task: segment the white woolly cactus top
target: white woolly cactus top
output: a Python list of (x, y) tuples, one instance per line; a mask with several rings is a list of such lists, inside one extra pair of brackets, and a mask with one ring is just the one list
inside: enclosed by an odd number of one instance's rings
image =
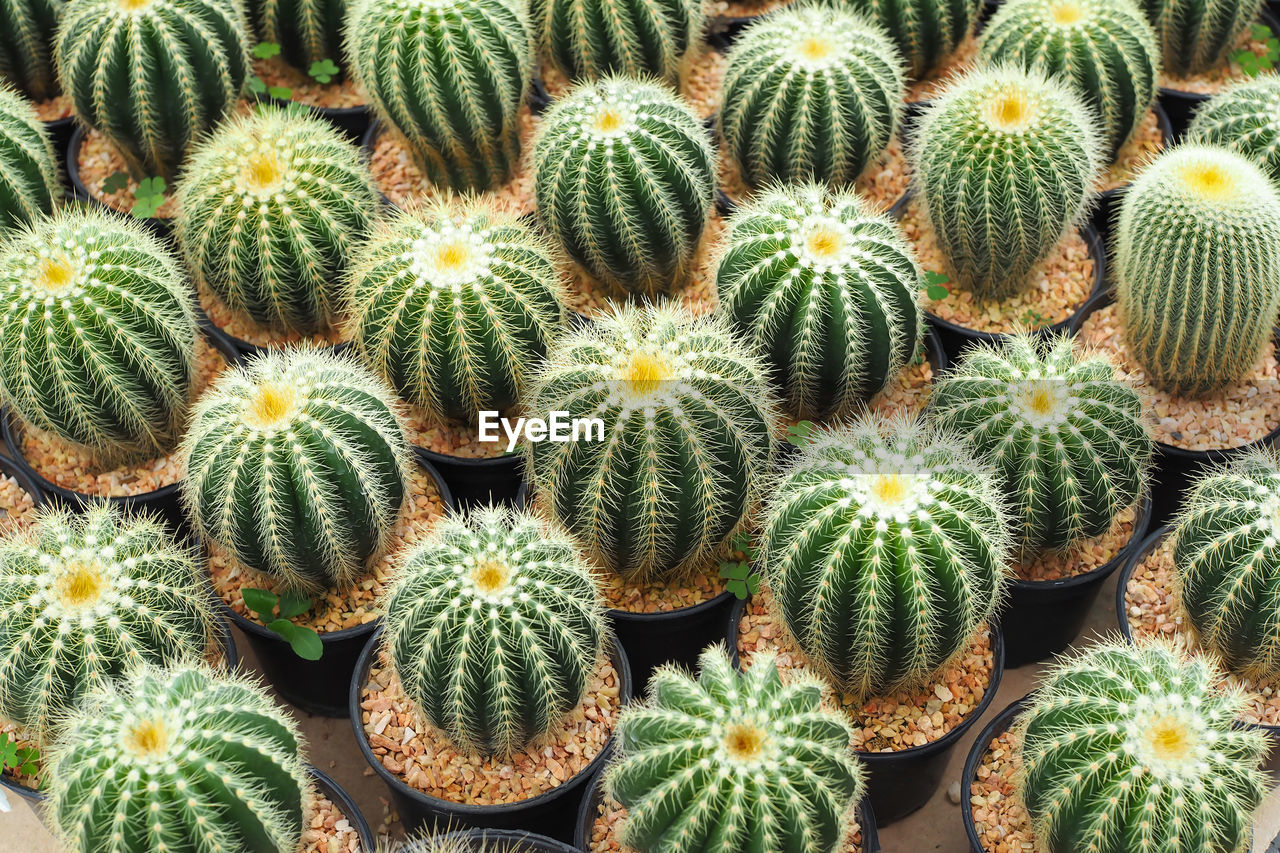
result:
[(1129, 193), (1138, 197), (1158, 185), (1162, 194), (1173, 199), (1173, 203), (1183, 210), (1185, 218), (1189, 220), (1223, 209), (1245, 212), (1264, 205), (1275, 207), (1276, 191), (1256, 164), (1246, 158), (1218, 146), (1186, 143), (1164, 153), (1156, 163), (1143, 170), (1135, 180)]

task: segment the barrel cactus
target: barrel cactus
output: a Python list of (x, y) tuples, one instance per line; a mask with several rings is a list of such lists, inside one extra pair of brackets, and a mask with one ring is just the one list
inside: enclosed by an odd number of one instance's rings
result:
[(378, 228), (352, 259), (348, 304), (351, 314), (349, 329), (358, 356), (408, 400), (422, 407), (437, 420), (448, 417), (475, 420), (480, 411), (505, 409), (513, 405), (563, 325), (563, 289), (553, 255), (545, 240), (529, 225), (481, 200), (418, 207), (399, 213)]
[(61, 86), (71, 97), (77, 117), (108, 140), (119, 151), (135, 179), (157, 176), (171, 179), (181, 167), (191, 147), (229, 112), (242, 95), (250, 67), (248, 27), (240, 0), (76, 0), (65, 5), (54, 48)]
[(266, 353), (222, 374), (195, 407), (183, 446), (188, 465), (182, 495), (199, 536), (214, 541), (249, 568), (278, 577), (286, 587), (313, 592), (351, 583), (361, 576), (369, 559), (380, 551), (395, 522), (406, 492), (407, 450), (392, 391), (349, 357), (319, 349), (302, 348)]
[(53, 53), (53, 42), (63, 4), (63, 0), (0, 0), (0, 80), (7, 80), (35, 100), (51, 99), (59, 93)]
[(555, 526), (528, 512), (489, 507), (439, 521), (424, 542), (402, 560), (386, 600), (386, 644), (405, 693), (427, 720), (467, 751), (509, 756), (554, 729), (581, 701), (601, 656), (606, 630), (603, 607), (591, 566), (581, 557), (575, 542)]
[(1226, 147), (1257, 162), (1276, 183), (1280, 185), (1280, 75), (1269, 74), (1237, 84), (1208, 100), (1197, 110), (1188, 130), (1189, 142)]
[(727, 149), (745, 181), (757, 187), (772, 181), (822, 181), (837, 185), (849, 185), (884, 151), (896, 133), (905, 87), (902, 61), (893, 43), (879, 27), (837, 6), (802, 5), (781, 10), (746, 28), (728, 53), (720, 122)]
[(843, 7), (862, 14), (876, 21), (889, 32), (908, 64), (911, 77), (915, 79), (923, 78), (950, 55), (973, 30), (984, 0), (842, 0)]
[(534, 0), (532, 5), (540, 43), (550, 62), (571, 80), (591, 80), (617, 73), (639, 78), (654, 78), (673, 88), (677, 86), (688, 57), (701, 46), (704, 12), (700, 0), (665, 0), (655, 3), (636, 0)]
[(0, 389), (10, 408), (29, 424), (96, 451), (103, 459), (166, 450), (176, 441), (188, 408), (194, 371), (196, 328), (194, 302), (177, 261), (145, 227), (108, 212), (68, 209), (16, 232), (0, 250)]
[(260, 853), (300, 850), (307, 812), (313, 796), (303, 760), (301, 736), (289, 715), (275, 705), (263, 689), (243, 678), (215, 674), (198, 666), (163, 670), (145, 666), (115, 688), (96, 691), (65, 722), (64, 735), (48, 755), (50, 824), (68, 853), (204, 853), (215, 850)]
[(523, 0), (356, 0), (348, 16), (346, 47), (353, 74), (379, 115), (406, 139), (411, 156), (433, 184), (460, 190), (491, 188), (506, 181), (519, 161), (521, 148), (518, 114), (532, 78), (534, 58), (533, 31)]
[(1280, 193), (1255, 163), (1221, 148), (1184, 144), (1161, 155), (1141, 173), (1123, 199), (1117, 230), (1114, 273), (1126, 344), (1156, 386), (1179, 396), (1198, 396), (1228, 386), (1252, 370), (1272, 332), (1280, 306)]
[(328, 59), (336, 63), (341, 62), (343, 29), (348, 11), (348, 0), (248, 0), (248, 10), (255, 33), (261, 41), (279, 44), (283, 59), (298, 69), (309, 70), (312, 64)]
[(817, 185), (772, 188), (734, 212), (717, 273), (720, 309), (765, 357), (790, 411), (801, 417), (823, 418), (835, 412), (845, 412), (879, 392), (918, 351), (922, 333), (918, 294), (924, 287), (923, 275), (907, 242), (892, 220), (871, 210), (869, 205), (852, 192), (831, 192)]
[(1189, 659), (1160, 642), (1134, 646), (1111, 642), (1093, 646), (1064, 661), (1048, 674), (1017, 722), (1024, 773), (1020, 794), (1032, 819), (1036, 840), (1049, 853), (1193, 853), (1235, 853), (1249, 848), (1252, 817), (1268, 786), (1259, 768), (1268, 739), (1256, 729), (1235, 728), (1235, 718), (1246, 702), (1240, 691), (1220, 686), (1221, 673), (1202, 658)]
[(1263, 6), (1263, 0), (1139, 0), (1160, 38), (1166, 69), (1176, 75), (1189, 75), (1206, 71), (1224, 62), (1234, 48), (1241, 33), (1256, 20)]
[(705, 563), (759, 499), (768, 467), (776, 415), (768, 392), (766, 371), (754, 350), (717, 317), (696, 317), (680, 305), (624, 307), (556, 340), (543, 369), (535, 376), (523, 407), (531, 417), (599, 420), (581, 440), (529, 442), (525, 448), (534, 485), (554, 516), (579, 538), (603, 565), (634, 580), (668, 579)]
[(762, 551), (765, 569), (784, 625), (809, 662), (841, 688), (858, 698), (921, 686), (969, 645), (975, 633), (1000, 605), (1011, 548), (1011, 526), (996, 472), (952, 435), (924, 422), (870, 417), (845, 426), (818, 431), (774, 487), (763, 526)]
[(1110, 160), (1137, 129), (1156, 98), (1161, 59), (1159, 41), (1143, 13), (1129, 0), (1011, 0), (1002, 4), (982, 34), (980, 57), (987, 63), (1007, 62), (1068, 79), (1101, 119), (1103, 142)]
[(605, 787), (611, 797), (628, 809), (619, 840), (625, 847), (645, 853), (780, 851), (832, 851), (841, 840), (864, 789), (863, 770), (851, 747), (852, 731), (842, 714), (822, 706), (822, 683), (801, 670), (783, 683), (771, 654), (760, 655), (746, 672), (740, 672), (720, 645), (701, 652), (697, 680), (674, 666), (662, 667), (651, 676), (647, 703), (625, 707), (617, 725), (621, 752), (605, 774)]
[(712, 207), (716, 159), (705, 129), (686, 104), (660, 85), (613, 77), (580, 86), (554, 104), (544, 117), (534, 148), (535, 193), (542, 224), (572, 258), (605, 284), (648, 295), (667, 290), (686, 277)]
[(33, 221), (52, 212), (55, 200), (61, 198), (62, 190), (59, 184), (59, 169), (53, 145), (34, 108), (15, 91), (0, 83), (0, 237), (16, 226)]
[(257, 112), (227, 121), (194, 152), (177, 190), (180, 210), (176, 233), (194, 278), (214, 292), (231, 308), (265, 325), (309, 334), (333, 325), (342, 308), (340, 284), (349, 256), (364, 237), (377, 213), (379, 197), (359, 149), (324, 120), (265, 106)]
[(43, 733), (91, 689), (117, 679), (137, 664), (169, 665), (203, 659), (213, 633), (214, 622), (202, 568), (189, 548), (177, 544), (162, 524), (145, 516), (132, 517), (108, 505), (96, 505), (78, 516), (65, 510), (41, 510), (31, 524), (0, 539), (0, 717)]
[(1013, 67), (989, 67), (958, 79), (926, 110), (917, 127), (914, 149), (917, 186), (941, 248), (962, 281), (978, 295), (1000, 298), (1019, 292), (1036, 266), (1045, 259), (1067, 231), (1081, 220), (1091, 199), (1091, 189), (1100, 165), (1100, 141), (1092, 114), (1067, 83)]

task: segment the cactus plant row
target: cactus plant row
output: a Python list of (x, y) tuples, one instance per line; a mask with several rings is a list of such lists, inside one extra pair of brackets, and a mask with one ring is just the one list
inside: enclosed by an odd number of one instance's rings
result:
[(52, 142), (33, 106), (14, 90), (0, 82), (0, 237), (21, 224), (29, 224), (53, 211), (54, 203), (60, 196), (59, 167)]

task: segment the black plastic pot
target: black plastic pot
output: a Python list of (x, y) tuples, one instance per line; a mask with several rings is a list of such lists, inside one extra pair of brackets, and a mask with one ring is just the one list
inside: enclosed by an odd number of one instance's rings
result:
[[(596, 772), (606, 765), (615, 745), (612, 733), (602, 749), (581, 772), (550, 791), (514, 804), (490, 805), (461, 804), (430, 796), (410, 786), (386, 769), (373, 753), (362, 723), (361, 690), (368, 680), (369, 672), (382, 641), (382, 631), (380, 627), (367, 641), (348, 685), (348, 711), (357, 743), (365, 759), (388, 788), (394, 805), (407, 832), (451, 830), (460, 827), (494, 830), (516, 829), (543, 835), (566, 842), (572, 841), (575, 822), (580, 805)], [(613, 643), (611, 659), (619, 678), (619, 700), (625, 704), (632, 696), (632, 680), (626, 652), (620, 644)]]
[(85, 127), (77, 125), (72, 131), (67, 148), (65, 163), (66, 175), (71, 183), (74, 195), (79, 200), (101, 209), (106, 210), (125, 218), (133, 219), (143, 225), (163, 241), (175, 241), (174, 224), (172, 218), (134, 218), (126, 211), (120, 211), (105, 204), (92, 194), (80, 178), (78, 156), (86, 134)]
[[(279, 346), (260, 346), (237, 337), (217, 326), (206, 315), (204, 328), (209, 336), (218, 340), (237, 355), (240, 360), (254, 357), (290, 346), (283, 344)], [(318, 348), (336, 353), (342, 353), (348, 351), (352, 345), (348, 340)]]
[(1047, 659), (1065, 650), (1080, 633), (1091, 608), (1107, 578), (1124, 564), (1145, 538), (1152, 511), (1152, 502), (1149, 495), (1144, 495), (1136, 513), (1131, 537), (1121, 550), (1107, 563), (1087, 573), (1064, 579), (1048, 581), (1030, 581), (1015, 579), (1010, 585), (1010, 593), (999, 618), (1005, 644), (1005, 666), (1010, 669)]
[(708, 18), (705, 27), (705, 38), (708, 45), (717, 51), (724, 52), (730, 48), (739, 36), (748, 26), (762, 17), (762, 15), (748, 15), (746, 16), (713, 16)]
[[(1128, 185), (1107, 190), (1101, 193), (1094, 207), (1090, 220), (1100, 237), (1104, 247), (1108, 245), (1113, 226), (1119, 215), (1121, 200)], [(1156, 115), (1162, 138), (1162, 150), (1172, 146), (1175, 138), (1168, 114), (1158, 101), (1151, 106)]]
[[(578, 811), (574, 836), (574, 849), (587, 853), (591, 850), (591, 832), (603, 795), (603, 770), (596, 774), (591, 783), (588, 795), (584, 798)], [(865, 799), (858, 805), (858, 822), (862, 832), (863, 842), (859, 853), (880, 853), (881, 849), (878, 837), (875, 814), (870, 802)]]
[[(44, 126), (54, 147), (55, 153), (55, 162), (65, 164), (71, 138), (75, 128), (75, 119), (71, 115), (63, 118), (44, 122)], [(71, 186), (68, 178), (65, 185)]]
[(317, 790), (338, 807), (342, 814), (356, 831), (360, 840), (360, 849), (366, 853), (372, 853), (376, 848), (376, 839), (365, 817), (349, 794), (330, 777), (314, 766), (308, 765), (307, 769), (316, 784)]
[[(1207, 471), (1215, 468), (1251, 449), (1270, 445), (1280, 437), (1280, 424), (1264, 436), (1251, 444), (1220, 450), (1188, 450), (1160, 442), (1156, 443), (1152, 484), (1153, 510), (1150, 526), (1154, 528), (1164, 524), (1180, 509), (1186, 492), (1190, 484)], [(1071, 334), (1076, 336), (1091, 314), (1114, 303), (1114, 293), (1108, 290), (1094, 295), (1080, 312), (1072, 319)], [(1276, 344), (1280, 347), (1280, 327), (1276, 327)]]
[(979, 839), (974, 821), (970, 797), (971, 785), (975, 781), (978, 768), (985, 755), (992, 740), (1005, 733), (1025, 706), (1029, 698), (1029, 694), (1012, 703), (991, 720), (982, 730), (971, 748), (966, 760), (961, 781), (961, 794), (960, 799), (965, 830), (971, 853), (987, 853)]
[(513, 504), (523, 480), (523, 457), (519, 452), (490, 458), (471, 458), (447, 455), (424, 448), (415, 446), (412, 451), (422, 460), (435, 468), (444, 479), (459, 509), (464, 509), (491, 504)]
[(664, 612), (638, 613), (615, 609), (608, 610), (609, 622), (614, 633), (629, 658), (637, 694), (643, 694), (653, 670), (665, 663), (675, 662), (689, 668), (695, 667), (699, 655), (705, 647), (722, 639), (724, 622), (738, 600), (727, 590), (713, 598), (695, 605)]
[(368, 127), (372, 117), (371, 111), (367, 104), (350, 107), (324, 107), (307, 104), (295, 101), (276, 98), (261, 94), (258, 100), (282, 108), (287, 108), (295, 104), (304, 106), (311, 115), (326, 121), (354, 142), (359, 143)]

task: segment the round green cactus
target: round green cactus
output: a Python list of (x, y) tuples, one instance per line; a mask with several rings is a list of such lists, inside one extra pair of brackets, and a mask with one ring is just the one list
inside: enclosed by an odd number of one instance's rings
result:
[(911, 76), (915, 79), (923, 78), (950, 55), (972, 31), (982, 8), (983, 0), (844, 0), (842, 7), (864, 15), (877, 22), (889, 32), (908, 64)]
[(913, 148), (918, 189), (940, 246), (958, 275), (977, 295), (1000, 298), (1020, 291), (1032, 271), (1085, 214), (1100, 165), (1100, 143), (1092, 114), (1067, 83), (1013, 67), (993, 67), (975, 71), (955, 81), (925, 112), (918, 124)]
[(542, 225), (575, 261), (604, 283), (646, 295), (668, 290), (687, 276), (713, 202), (715, 159), (707, 132), (686, 104), (659, 85), (614, 77), (580, 86), (555, 103), (543, 119), (534, 148), (535, 195)]
[(339, 64), (343, 56), (342, 45), (343, 29), (348, 11), (348, 0), (248, 0), (248, 10), (254, 31), (261, 41), (278, 44), (282, 56), (288, 63), (301, 70), (309, 71), (313, 63), (329, 60)]
[(719, 318), (695, 316), (681, 306), (625, 307), (555, 341), (546, 364), (534, 380), (522, 408), (532, 417), (584, 420), (585, 434), (580, 440), (531, 442), (525, 446), (534, 485), (552, 513), (607, 567), (632, 579), (669, 578), (705, 563), (760, 498), (777, 418), (768, 392), (766, 370), (755, 352)]
[(505, 410), (516, 402), (531, 374), (544, 358), (549, 341), (563, 328), (564, 291), (552, 252), (544, 239), (527, 224), (481, 200), (429, 205), (401, 212), (378, 228), (352, 259), (348, 306), (352, 314), (348, 330), (358, 356), (402, 395), (438, 419), (449, 417), (474, 421), (481, 410)]
[(925, 281), (908, 243), (895, 224), (851, 192), (832, 193), (817, 185), (770, 189), (734, 213), (716, 276), (721, 310), (766, 358), (790, 411), (802, 417), (823, 418), (835, 412), (846, 412), (882, 390), (918, 352), (922, 331), (918, 295)]
[(1270, 74), (1234, 85), (1205, 102), (1197, 111), (1187, 132), (1188, 141), (1198, 144), (1225, 147), (1257, 162), (1276, 183), (1280, 184), (1280, 75)]
[(851, 184), (886, 148), (896, 133), (905, 87), (902, 61), (893, 43), (878, 26), (836, 6), (802, 5), (783, 9), (746, 28), (728, 53), (720, 122), (728, 153), (747, 182), (757, 187), (772, 181), (819, 181), (839, 185)]
[(996, 466), (1002, 490), (1009, 500), (1016, 536), (1027, 554), (1044, 548), (1061, 549), (1109, 530), (1117, 516), (1144, 492), (1154, 446), (1140, 396), (1104, 356), (1077, 353), (1069, 336), (1046, 340), (1028, 333), (1009, 337), (1001, 344), (974, 347), (937, 381), (930, 394), (930, 409), (939, 427), (963, 436), (976, 454)]
[(230, 112), (243, 93), (250, 66), (248, 27), (240, 0), (77, 0), (64, 6), (55, 51), (62, 90), (71, 96), (77, 118), (106, 138), (119, 151), (135, 179), (159, 176), (170, 179), (178, 172), (192, 146)]
[(507, 180), (520, 159), (519, 113), (532, 78), (534, 61), (533, 30), (523, 0), (355, 0), (348, 17), (346, 51), (354, 75), (380, 116), (403, 136), (415, 161), (433, 184), (458, 189), (489, 189)]
[(763, 527), (762, 556), (785, 627), (808, 660), (848, 693), (860, 698), (921, 686), (967, 647), (982, 623), (992, 617), (1001, 600), (1011, 549), (1010, 523), (996, 473), (953, 436), (923, 422), (872, 417), (842, 427), (818, 431), (774, 487)]
[(94, 688), (117, 679), (137, 664), (170, 665), (204, 659), (213, 633), (214, 619), (203, 571), (191, 550), (176, 543), (163, 525), (144, 516), (131, 517), (108, 505), (96, 505), (79, 516), (64, 510), (42, 510), (30, 524), (0, 539), (0, 717), (42, 733)]
[(638, 78), (652, 78), (672, 87), (677, 87), (688, 57), (701, 46), (704, 12), (700, 0), (663, 0), (659, 2), (641, 2), (637, 0), (535, 0), (532, 4), (540, 42), (547, 57), (566, 77), (575, 81), (597, 79), (616, 73)]
[(180, 211), (176, 233), (194, 278), (216, 293), (231, 308), (262, 324), (308, 334), (330, 327), (342, 309), (340, 284), (349, 256), (363, 239), (377, 213), (378, 193), (358, 148), (324, 120), (265, 106), (255, 113), (226, 122), (194, 152), (177, 190)]
[(1252, 370), (1271, 335), (1280, 307), (1280, 193), (1256, 164), (1222, 148), (1185, 144), (1160, 155), (1139, 175), (1123, 200), (1117, 228), (1114, 277), (1126, 345), (1157, 387), (1181, 396), (1198, 396), (1230, 385)]
[(1263, 5), (1263, 0), (1138, 0), (1160, 38), (1165, 66), (1171, 73), (1182, 76), (1204, 72), (1226, 61), (1242, 32), (1257, 19)]
[(602, 653), (606, 630), (603, 606), (591, 566), (583, 560), (573, 539), (532, 513), (487, 507), (439, 521), (424, 542), (404, 558), (386, 600), (386, 644), (405, 693), (430, 723), (467, 751), (509, 756), (553, 730), (581, 701)]
[(53, 43), (64, 0), (0, 0), (0, 80), (7, 80), (35, 100), (46, 100), (59, 94), (53, 50)]
[(605, 787), (611, 797), (628, 809), (619, 840), (625, 847), (645, 853), (746, 853), (750, 851), (832, 851), (844, 836), (864, 788), (863, 771), (851, 747), (852, 731), (842, 715), (823, 706), (821, 682), (801, 670), (783, 683), (771, 654), (759, 655), (749, 669), (740, 673), (721, 646), (711, 646), (701, 653), (697, 680), (672, 665), (658, 669), (651, 678), (647, 703), (625, 707), (617, 725), (621, 753), (606, 772)]
[(59, 168), (52, 142), (32, 105), (15, 91), (0, 82), (0, 237), (16, 226), (31, 223), (53, 211), (54, 203), (63, 195), (59, 180)]
[(20, 230), (0, 249), (0, 388), (7, 403), (26, 423), (87, 447), (107, 458), (167, 450), (176, 440), (188, 409), (194, 371), (196, 328), (194, 300), (177, 261), (144, 226), (104, 211), (66, 210)]
[(50, 770), (49, 817), (62, 848), (70, 853), (208, 853), (212, 851), (271, 853), (300, 850), (307, 812), (313, 796), (302, 756), (302, 740), (295, 723), (261, 688), (246, 679), (216, 675), (197, 666), (163, 670), (144, 667), (117, 688), (95, 692), (65, 721), (64, 734), (46, 758)]
[(199, 536), (212, 540), (249, 568), (279, 577), (286, 587), (314, 592), (357, 581), (392, 529), (406, 492), (407, 449), (392, 390), (349, 357), (317, 349), (303, 348), (266, 353), (222, 374), (194, 408), (183, 446), (188, 466), (182, 494)]
[(1252, 817), (1268, 786), (1259, 768), (1268, 743), (1260, 731), (1235, 727), (1235, 719), (1245, 702), (1240, 691), (1220, 686), (1221, 674), (1202, 658), (1189, 659), (1158, 642), (1136, 647), (1116, 643), (1095, 645), (1060, 663), (1045, 679), (1017, 723), (1024, 774), (1020, 792), (1033, 823), (1036, 840), (1049, 853), (1238, 853), (1249, 848)]
[(1002, 4), (982, 33), (980, 59), (988, 63), (1009, 63), (1069, 79), (1102, 121), (1103, 140), (1110, 160), (1138, 128), (1156, 98), (1161, 58), (1159, 41), (1143, 13), (1129, 0), (1011, 0)]

